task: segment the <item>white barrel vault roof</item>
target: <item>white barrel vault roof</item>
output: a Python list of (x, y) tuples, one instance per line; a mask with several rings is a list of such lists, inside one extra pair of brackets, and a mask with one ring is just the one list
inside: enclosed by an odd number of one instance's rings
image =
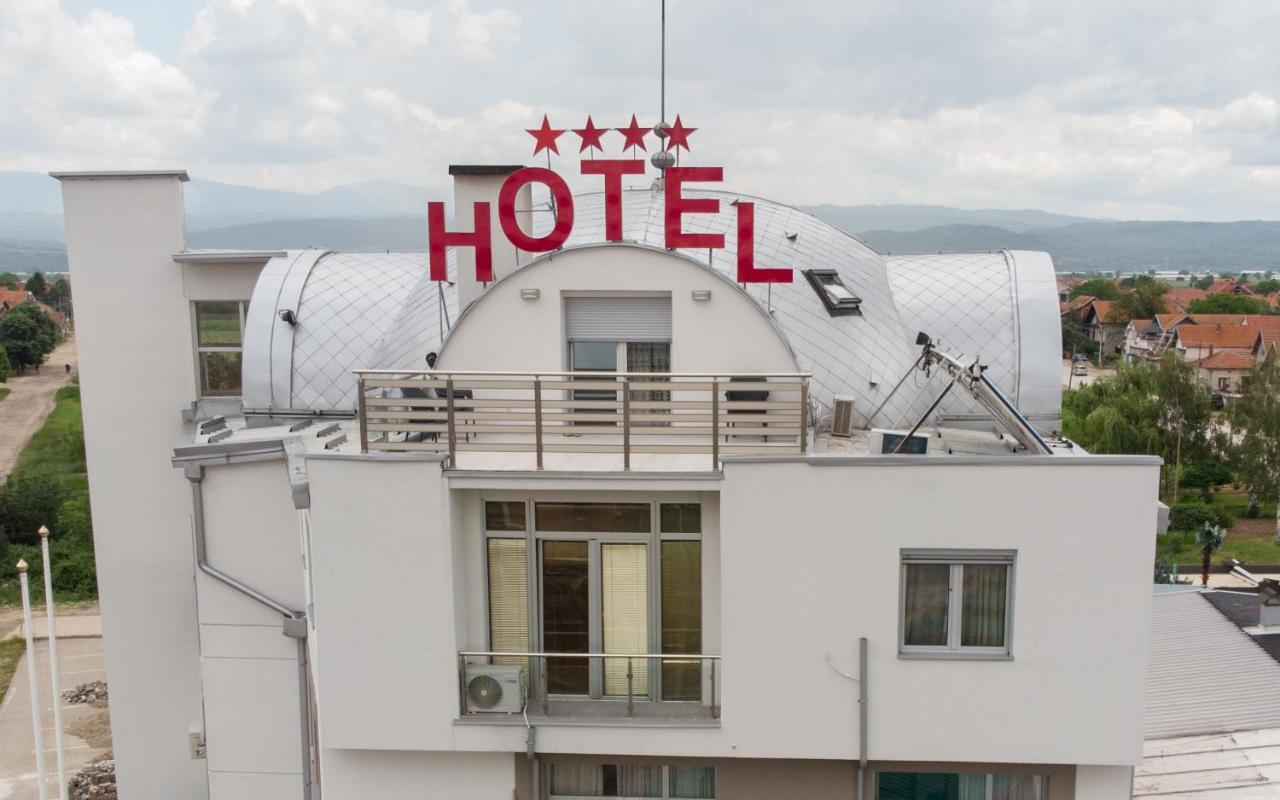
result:
[[(1055, 428), (1060, 411), (1057, 287), (1048, 255), (1033, 253), (883, 257), (854, 237), (798, 209), (745, 195), (685, 190), (685, 195), (719, 198), (721, 212), (686, 216), (685, 231), (723, 233), (725, 249), (679, 251), (734, 280), (736, 273), (736, 202), (755, 202), (755, 252), (757, 266), (788, 266), (797, 270), (793, 284), (749, 284), (743, 288), (771, 315), (796, 355), (799, 369), (813, 373), (811, 394), (825, 417), (834, 395), (853, 395), (859, 421), (883, 402), (920, 354), (914, 342), (917, 331), (926, 331), (947, 350), (981, 357), (998, 387), (1043, 428)], [(273, 259), (263, 271), (250, 306), (244, 353), (244, 406), (256, 410), (351, 411), (355, 405), (354, 368), (425, 369), (425, 353), (440, 350), (459, 314), (453, 250), (449, 250), (450, 283), (428, 280), (426, 253), (292, 253)], [(661, 248), (664, 243), (662, 192), (632, 189), (624, 193), (624, 240)], [(884, 428), (911, 424), (943, 386), (939, 378), (910, 377), (873, 423)], [(844, 283), (862, 299), (862, 316), (830, 316), (801, 270), (836, 269)], [(603, 195), (594, 193), (575, 196), (575, 225), (566, 248), (604, 242)], [(970, 399), (953, 392), (940, 408), (944, 414), (963, 417), (979, 413)], [(535, 234), (545, 233), (551, 223), (550, 213), (535, 213)], [(292, 328), (278, 318), (283, 309), (294, 310), (299, 324)]]

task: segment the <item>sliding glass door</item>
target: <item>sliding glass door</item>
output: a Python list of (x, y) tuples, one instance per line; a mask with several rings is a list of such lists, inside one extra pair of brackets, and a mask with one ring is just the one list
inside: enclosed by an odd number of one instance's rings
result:
[[(545, 652), (558, 653), (590, 653), (590, 588), (588, 541), (543, 541), (542, 546), (542, 634)], [(551, 658), (547, 666), (547, 690), (554, 694), (587, 695), (590, 691), (590, 666), (587, 658)]]

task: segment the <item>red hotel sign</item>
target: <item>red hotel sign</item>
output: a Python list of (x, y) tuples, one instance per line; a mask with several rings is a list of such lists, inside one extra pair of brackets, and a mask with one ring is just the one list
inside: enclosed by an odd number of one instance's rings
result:
[[(567, 183), (557, 172), (544, 167), (524, 167), (509, 175), (498, 192), (498, 219), (504, 235), (516, 247), (527, 252), (550, 252), (562, 247), (574, 229), (574, 201)], [(689, 214), (716, 214), (721, 209), (718, 197), (683, 197), (682, 190), (686, 182), (722, 182), (722, 167), (670, 167), (663, 172), (665, 247), (670, 248), (717, 249), (726, 247), (723, 233), (692, 233), (683, 231), (682, 218)], [(444, 202), (428, 202), (429, 263), (431, 281), (446, 281), (446, 247), (475, 247), (476, 280), (486, 282), (493, 280), (489, 202), (474, 202), (472, 231), (446, 231)], [(646, 168), (644, 159), (597, 159), (580, 162), (582, 175), (599, 175), (603, 179), (605, 203), (605, 237), (608, 242), (622, 240), (622, 176), (644, 174)], [(756, 268), (754, 261), (754, 203), (737, 202), (737, 281), (741, 283), (791, 283), (794, 274), (790, 268)], [(514, 200), (521, 189), (531, 183), (545, 184), (554, 199), (555, 221), (551, 231), (540, 237), (531, 236), (518, 226)], [(554, 140), (565, 131), (551, 128), (545, 116), (541, 128), (528, 131), (537, 139), (535, 154), (544, 149), (559, 153)], [(596, 128), (589, 117), (585, 128), (574, 130), (583, 140), (580, 150), (600, 149), (599, 138), (610, 129)], [(683, 127), (679, 117), (669, 130), (666, 147), (688, 147), (687, 138), (696, 129)], [(626, 137), (626, 146), (645, 148), (643, 137), (649, 129), (638, 126), (633, 115), (630, 128), (617, 129)]]

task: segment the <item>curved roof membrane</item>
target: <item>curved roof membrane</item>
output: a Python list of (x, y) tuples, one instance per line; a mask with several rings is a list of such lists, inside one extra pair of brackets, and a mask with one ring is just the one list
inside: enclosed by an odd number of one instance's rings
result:
[[(857, 239), (803, 211), (765, 200), (731, 193), (685, 190), (685, 196), (718, 198), (720, 213), (686, 215), (685, 231), (724, 234), (725, 248), (679, 252), (736, 280), (736, 203), (755, 202), (755, 254), (757, 267), (792, 267), (796, 272), (793, 284), (748, 284), (743, 289), (773, 318), (796, 355), (799, 368), (812, 374), (811, 394), (825, 417), (836, 394), (853, 396), (857, 421), (885, 403), (872, 423), (883, 428), (911, 425), (944, 386), (939, 378), (912, 375), (895, 394), (891, 391), (917, 360), (916, 333), (923, 330), (949, 352), (979, 357), (990, 366), (988, 376), (1029, 417), (1053, 428), (1059, 416), (1060, 353), (1056, 284), (1048, 255), (1032, 253), (883, 257)], [(251, 303), (245, 343), (245, 407), (257, 410), (353, 410), (355, 403), (354, 369), (425, 369), (424, 354), (440, 350), (459, 317), (455, 252), (449, 250), (449, 283), (429, 281), (425, 253), (340, 253), (311, 251), (274, 258), (263, 272)], [(661, 248), (665, 239), (662, 191), (643, 189), (623, 192), (623, 240)], [(844, 285), (861, 299), (861, 315), (831, 315), (805, 275), (804, 270), (835, 270)], [(603, 194), (575, 195), (575, 223), (566, 248), (605, 242)], [(953, 417), (983, 416), (971, 398), (952, 392), (939, 410)], [(553, 220), (545, 207), (534, 216), (534, 235), (547, 233)], [(296, 328), (278, 319), (284, 309), (296, 311)]]

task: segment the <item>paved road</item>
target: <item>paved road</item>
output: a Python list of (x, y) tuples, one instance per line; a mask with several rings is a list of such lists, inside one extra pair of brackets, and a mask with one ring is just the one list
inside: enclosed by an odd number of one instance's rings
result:
[[(0, 800), (36, 800), (37, 791), (34, 749), (26, 660), (24, 655), (6, 696), (0, 703)], [(105, 679), (101, 637), (68, 639), (59, 636), (59, 651), (63, 689), (69, 689), (80, 683)], [(49, 796), (57, 797), (56, 760), (52, 700), (49, 688), (49, 670), (47, 641), (38, 641), (36, 647), (41, 703), (44, 708), (44, 732), (47, 770), (50, 777)], [(68, 776), (85, 763), (105, 753), (105, 749), (91, 747), (81, 739), (68, 735), (64, 740)], [(84, 705), (63, 704), (63, 721), (66, 726), (79, 719), (100, 714), (100, 710)]]
[(76, 368), (76, 345), (73, 337), (60, 345), (50, 356), (47, 363), (42, 366), (39, 374), (31, 373), (10, 378), (7, 384), (11, 391), (8, 397), (0, 402), (0, 476), (7, 476), (11, 471), (22, 449), (43, 423), (54, 407), (56, 390), (70, 381), (71, 376), (66, 373), (65, 364), (70, 364), (74, 375)]
[(1091, 362), (1087, 365), (1088, 376), (1071, 376), (1071, 362), (1064, 359), (1062, 363), (1062, 385), (1065, 389), (1069, 385), (1074, 388), (1091, 383), (1099, 378), (1114, 376), (1115, 370), (1111, 368), (1100, 369)]

